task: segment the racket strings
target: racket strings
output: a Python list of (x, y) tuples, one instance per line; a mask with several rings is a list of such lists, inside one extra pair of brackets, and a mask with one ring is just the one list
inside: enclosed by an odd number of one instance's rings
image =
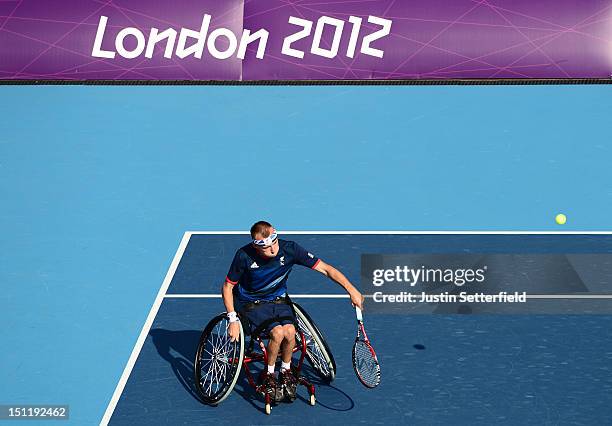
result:
[(380, 377), (380, 369), (378, 363), (369, 346), (365, 341), (359, 340), (355, 343), (353, 350), (353, 360), (355, 369), (358, 374), (364, 383), (368, 386), (374, 387), (379, 383)]

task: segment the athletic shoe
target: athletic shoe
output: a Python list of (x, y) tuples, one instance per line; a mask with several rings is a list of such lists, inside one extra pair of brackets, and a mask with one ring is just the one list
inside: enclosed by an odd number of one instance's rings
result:
[(265, 394), (270, 394), (272, 402), (278, 402), (282, 400), (284, 396), (283, 391), (281, 387), (277, 385), (277, 381), (275, 376), (273, 373), (269, 373), (267, 370), (263, 370), (259, 377), (259, 384), (262, 386), (261, 391)]
[(297, 380), (294, 374), (291, 370), (281, 370), (279, 377), (279, 382), (280, 386), (284, 393), (285, 400), (289, 402), (293, 402), (296, 398), (297, 384)]

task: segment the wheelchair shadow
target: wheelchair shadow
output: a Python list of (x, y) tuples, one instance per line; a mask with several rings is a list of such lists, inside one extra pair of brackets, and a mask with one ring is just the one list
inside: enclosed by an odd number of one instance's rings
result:
[[(318, 376), (313, 368), (309, 365), (307, 360), (304, 361), (301, 374), (316, 387), (316, 404), (330, 410), (343, 412), (352, 410), (355, 405), (353, 399), (346, 392), (330, 383), (325, 382)], [(308, 404), (309, 400), (303, 397), (298, 392), (298, 398)]]
[(194, 369), (193, 364), (201, 332), (196, 330), (180, 331), (172, 331), (158, 328), (150, 331), (150, 335), (159, 355), (170, 365), (179, 382), (189, 394), (197, 400), (200, 401), (195, 384), (194, 377)]
[[(150, 335), (159, 355), (170, 365), (179, 382), (188, 393), (197, 401), (201, 402), (194, 379), (194, 368), (193, 364), (201, 332), (196, 330), (172, 331), (159, 328), (150, 331)], [(354, 401), (346, 392), (320, 379), (305, 359), (301, 374), (316, 387), (317, 405), (333, 411), (350, 411), (354, 406)], [(254, 388), (249, 384), (245, 374), (242, 372), (233, 390), (260, 412), (264, 407), (262, 398), (256, 393)], [(263, 367), (262, 363), (251, 363), (254, 379), (258, 377), (259, 373)], [(298, 398), (308, 405), (308, 399), (302, 396), (298, 390)], [(304, 390), (303, 386), (299, 387)]]

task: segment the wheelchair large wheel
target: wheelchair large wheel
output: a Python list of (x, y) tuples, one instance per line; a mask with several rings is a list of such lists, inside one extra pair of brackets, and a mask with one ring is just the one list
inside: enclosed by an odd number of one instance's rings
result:
[(240, 374), (244, 355), (245, 339), (243, 328), (240, 322), (240, 340), (232, 343), (228, 331), (229, 321), (225, 313), (219, 315), (210, 321), (201, 335), (196, 355), (194, 366), (196, 388), (203, 402), (212, 405), (220, 404), (231, 392)]
[[(336, 364), (330, 349), (322, 334), (319, 330), (314, 322), (306, 312), (297, 303), (293, 302), (294, 310), (300, 330), (304, 335), (306, 342), (306, 357), (318, 376), (328, 383), (334, 380), (336, 372)], [(301, 344), (299, 332), (297, 338), (299, 344)]]

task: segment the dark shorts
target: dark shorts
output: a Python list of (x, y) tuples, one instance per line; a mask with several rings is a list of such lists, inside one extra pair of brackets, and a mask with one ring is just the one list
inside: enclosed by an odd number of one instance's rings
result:
[[(295, 323), (295, 317), (292, 309), (290, 305), (283, 303), (261, 303), (243, 311), (244, 315), (248, 318), (251, 333), (267, 320), (278, 319), (270, 323), (263, 331), (267, 332), (271, 331), (275, 326)], [(287, 318), (281, 318), (284, 317), (291, 317), (291, 319)]]

